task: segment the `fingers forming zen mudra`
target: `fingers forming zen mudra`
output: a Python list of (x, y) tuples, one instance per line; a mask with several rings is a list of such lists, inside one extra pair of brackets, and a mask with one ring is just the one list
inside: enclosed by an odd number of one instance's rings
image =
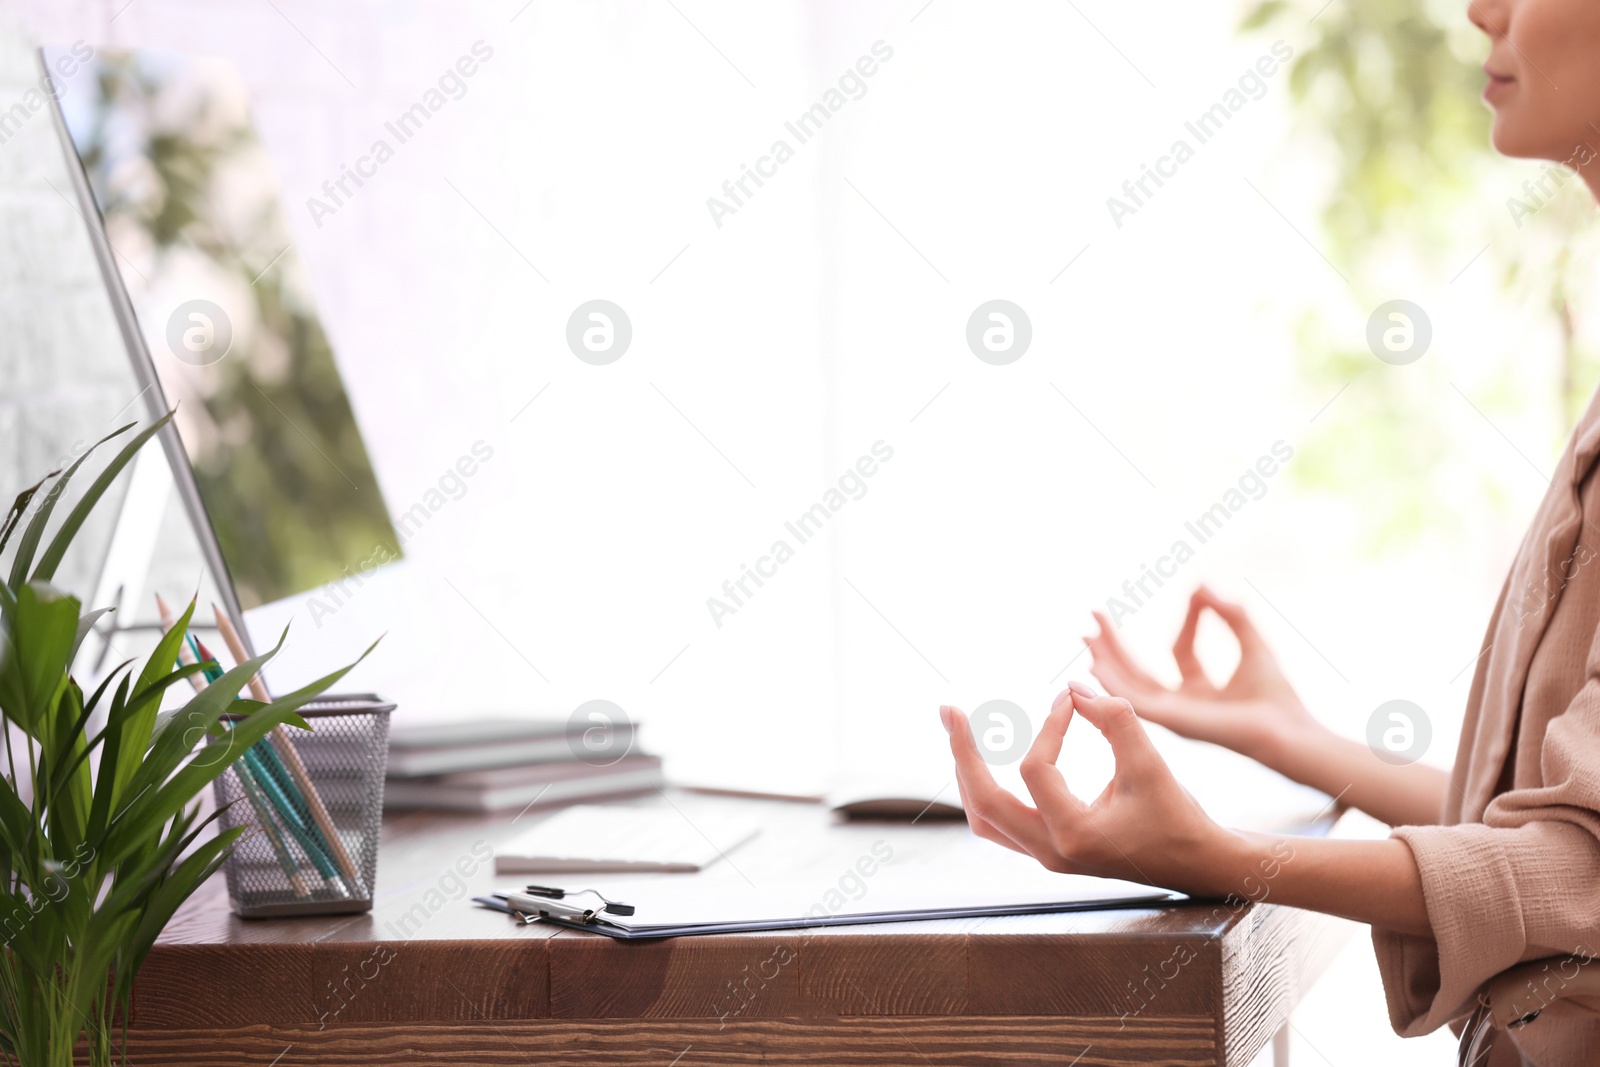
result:
[[(958, 784), (972, 830), (979, 836), (1032, 856), (1052, 871), (1152, 881), (1149, 865), (1136, 857), (1167, 845), (1175, 835), (1197, 834), (1209, 822), (1171, 776), (1127, 700), (1097, 695), (1093, 690), (1075, 683), (1059, 696), (1019, 768), (1034, 806), (1030, 806), (997, 784), (964, 715), (954, 708), (941, 709), (955, 759)], [(1073, 714), (1079, 713), (1108, 739), (1117, 764), (1114, 777), (1097, 799), (1087, 803), (1072, 793), (1057, 764)]]
[(1046, 850), (1049, 835), (1038, 812), (1024, 804), (996, 782), (979, 748), (966, 715), (953, 707), (943, 707), (941, 715), (949, 735), (956, 768), (957, 783), (970, 826), (976, 835), (1037, 858)]
[[(1221, 745), (1270, 764), (1273, 751), (1285, 742), (1315, 732), (1315, 723), (1242, 605), (1222, 599), (1203, 585), (1194, 591), (1172, 650), (1181, 680), (1175, 688), (1164, 684), (1142, 668), (1123, 643), (1113, 621), (1100, 612), (1093, 613), (1100, 631), (1084, 639), (1092, 655), (1091, 672), (1112, 694), (1132, 701), (1139, 715), (1184, 736)], [(1225, 624), (1239, 646), (1239, 659), (1232, 673), (1219, 686), (1205, 671), (1194, 647), (1200, 619), (1207, 610), (1213, 613)]]
[[(1235, 833), (1214, 823), (1176, 780), (1146, 733), (1133, 704), (1074, 682), (1057, 699), (1019, 767), (1033, 806), (999, 786), (963, 713), (952, 707), (941, 708), (969, 824), (976, 835), (1032, 857), (1050, 871), (1124, 879), (1201, 896), (1266, 899), (1265, 885), (1279, 903), (1319, 910), (1419, 935), (1429, 933), (1429, 922), (1416, 863), (1404, 841), (1353, 841)], [(1057, 765), (1073, 717), (1086, 718), (1109, 742), (1116, 762), (1112, 779), (1098, 797), (1088, 803), (1073, 794)]]

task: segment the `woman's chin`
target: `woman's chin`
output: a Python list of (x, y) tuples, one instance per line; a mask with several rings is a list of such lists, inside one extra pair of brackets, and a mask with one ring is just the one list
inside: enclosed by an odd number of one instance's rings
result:
[(1496, 111), (1490, 137), (1493, 148), (1505, 157), (1526, 159), (1544, 159), (1560, 162), (1569, 157), (1573, 146), (1558, 147), (1551, 144), (1548, 137), (1540, 136), (1528, 129), (1526, 124), (1503, 111)]

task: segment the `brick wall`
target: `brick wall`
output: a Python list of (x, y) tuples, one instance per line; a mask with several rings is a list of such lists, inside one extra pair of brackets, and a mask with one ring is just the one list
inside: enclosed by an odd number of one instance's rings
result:
[[(88, 222), (80, 211), (48, 101), (40, 91), (35, 41), (10, 13), (0, 9), (0, 260), (0, 498), (7, 506), (16, 493), (117, 426), (147, 417), (89, 238)], [(121, 499), (125, 477), (94, 513), (57, 577), (61, 587), (86, 599), (91, 595)], [(201, 571), (198, 549), (179, 507), (173, 504), (165, 516), (151, 581), (179, 596), (194, 590)], [(140, 603), (122, 611), (122, 622), (150, 621), (153, 609)], [(119, 650), (130, 654), (142, 641), (118, 641)], [(162, 463), (157, 445), (146, 452), (149, 462)]]
[[(0, 13), (0, 190), (0, 491), (6, 499), (100, 435), (120, 409), (126, 409), (137, 390), (77, 205), (46, 98), (39, 90), (39, 73), (31, 42), (16, 24)], [(102, 509), (61, 579), (66, 588), (85, 591), (112, 518), (110, 509)]]

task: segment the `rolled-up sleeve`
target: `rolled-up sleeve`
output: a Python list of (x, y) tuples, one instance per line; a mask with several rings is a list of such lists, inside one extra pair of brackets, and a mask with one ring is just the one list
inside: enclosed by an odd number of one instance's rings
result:
[(1397, 827), (1392, 834), (1409, 845), (1420, 872), (1432, 938), (1373, 929), (1373, 942), (1384, 981), (1391, 1022), (1397, 1033), (1411, 1037), (1430, 1032), (1469, 1011), (1479, 985), (1519, 961), (1573, 952), (1593, 956), (1600, 939), (1600, 682), (1595, 655), (1591, 648), (1587, 681), (1563, 713), (1550, 720), (1538, 755), (1544, 785), (1501, 793), (1485, 810), (1483, 823)]

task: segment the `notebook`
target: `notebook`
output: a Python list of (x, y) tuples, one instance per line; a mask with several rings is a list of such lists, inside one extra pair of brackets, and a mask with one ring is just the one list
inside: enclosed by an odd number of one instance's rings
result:
[(693, 873), (715, 864), (759, 834), (761, 823), (752, 814), (740, 812), (697, 812), (692, 821), (675, 807), (641, 808), (576, 805), (555, 814), (495, 851), (497, 874), (530, 873), (619, 872)]
[[(391, 729), (387, 773), (390, 778), (413, 778), (539, 762), (576, 760), (579, 750), (573, 744), (579, 733), (564, 720), (480, 720), (454, 723), (399, 726)], [(608, 749), (621, 753), (631, 751), (635, 733), (632, 724), (613, 725)]]
[(387, 783), (384, 800), (386, 808), (490, 812), (548, 806), (601, 797), (616, 797), (651, 792), (665, 784), (659, 756), (629, 755), (608, 766), (598, 767), (575, 761), (539, 763), (523, 766), (459, 772), (432, 777), (392, 779)]

